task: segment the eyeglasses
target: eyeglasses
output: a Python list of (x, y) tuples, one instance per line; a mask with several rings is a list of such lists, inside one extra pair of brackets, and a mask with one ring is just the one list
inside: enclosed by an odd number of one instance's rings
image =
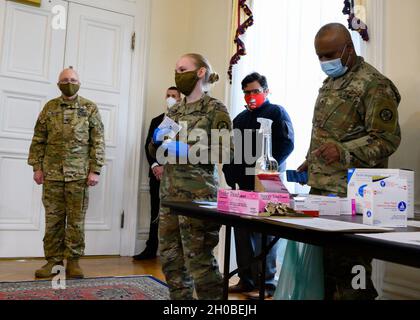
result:
[(79, 82), (79, 80), (74, 78), (64, 78), (66, 79), (61, 79), (59, 82), (59, 84), (67, 84), (69, 83), (74, 84), (78, 84)]
[(249, 90), (245, 90), (242, 92), (246, 95), (257, 94), (259, 94), (265, 91), (261, 88), (259, 89)]

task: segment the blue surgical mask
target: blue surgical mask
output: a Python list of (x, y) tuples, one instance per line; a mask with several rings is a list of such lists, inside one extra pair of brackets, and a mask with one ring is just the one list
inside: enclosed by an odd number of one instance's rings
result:
[[(348, 45), (346, 45), (343, 50), (341, 57), (336, 59), (322, 62), (320, 62), (322, 70), (329, 76), (333, 78), (337, 78), (342, 76), (343, 75), (348, 71), (348, 67), (347, 65), (343, 66), (341, 59), (347, 46)], [(350, 55), (349, 58), (350, 60)]]

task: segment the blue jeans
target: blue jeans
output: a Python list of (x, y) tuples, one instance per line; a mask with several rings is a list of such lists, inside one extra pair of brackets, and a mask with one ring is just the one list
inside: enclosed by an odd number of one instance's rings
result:
[[(257, 288), (259, 283), (259, 273), (261, 266), (260, 261), (251, 265), (253, 258), (261, 253), (262, 241), (262, 236), (260, 233), (250, 232), (249, 230), (241, 228), (234, 228), (236, 253), (236, 259), (239, 270), (238, 274), (241, 282), (245, 285), (252, 288)], [(275, 290), (277, 282), (275, 280), (276, 269), (277, 247), (278, 243), (276, 243), (272, 249), (271, 249), (266, 258), (266, 268), (265, 287), (271, 290)], [(267, 245), (275, 238), (273, 236), (267, 236)]]

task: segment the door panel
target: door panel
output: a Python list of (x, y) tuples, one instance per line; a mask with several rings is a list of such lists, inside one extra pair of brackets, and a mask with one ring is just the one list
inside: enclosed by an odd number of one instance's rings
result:
[(82, 83), (80, 95), (93, 101), (98, 105), (105, 128), (106, 150), (106, 164), (101, 174), (100, 183), (97, 187), (90, 189), (90, 199), (89, 208), (86, 219), (86, 254), (93, 255), (118, 254), (120, 249), (120, 220), (123, 209), (122, 204), (122, 174), (124, 170), (125, 140), (126, 135), (131, 61), (132, 52), (130, 46), (130, 41), (133, 30), (133, 17), (95, 8), (70, 3), (67, 33), (65, 65), (74, 67), (79, 73)]
[(56, 84), (58, 75), (62, 68), (64, 61), (65, 31), (51, 29), (51, 23), (53, 18), (52, 7), (56, 5), (61, 5), (66, 9), (67, 3), (61, 0), (43, 1), (41, 8), (24, 5), (9, 1), (0, 1), (0, 163), (0, 257), (24, 257), (43, 256), (44, 214), (41, 198), (42, 188), (36, 185), (32, 179), (32, 168), (27, 165), (28, 152), (33, 134), (33, 129), (39, 113), (46, 102), (59, 94)]

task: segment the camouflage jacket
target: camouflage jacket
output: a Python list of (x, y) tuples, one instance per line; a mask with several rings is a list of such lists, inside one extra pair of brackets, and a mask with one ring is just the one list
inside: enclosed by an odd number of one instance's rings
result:
[(33, 166), (34, 171), (42, 169), (46, 180), (61, 181), (73, 181), (87, 178), (89, 171), (96, 172), (100, 172), (101, 168), (104, 164), (105, 151), (104, 134), (104, 127), (96, 104), (79, 96), (75, 101), (66, 101), (61, 98), (57, 98), (49, 101), (44, 107), (38, 118), (36, 123), (28, 160), (28, 164)]
[[(395, 152), (401, 142), (401, 134), (398, 119), (398, 108), (401, 98), (395, 85), (372, 66), (364, 61), (362, 57), (358, 57), (356, 64), (347, 74), (337, 79), (327, 78), (319, 92), (314, 111), (311, 144), (307, 157), (309, 168), (309, 185), (317, 189), (341, 195), (345, 195), (347, 191), (347, 168), (375, 168), (388, 167), (388, 157)], [(322, 158), (317, 158), (311, 153), (327, 142), (335, 143), (340, 152), (340, 161), (330, 165), (326, 164)]]
[[(207, 138), (208, 144), (206, 149), (210, 150), (208, 146), (215, 146), (213, 150), (218, 149), (220, 156), (223, 152), (227, 157), (226, 161), (228, 164), (233, 156), (233, 145), (230, 133), (232, 126), (230, 117), (225, 106), (220, 101), (205, 95), (199, 101), (187, 104), (185, 99), (171, 108), (167, 115), (176, 122), (182, 125), (185, 130), (184, 134), (189, 136), (188, 143), (190, 147), (198, 146), (203, 137), (199, 138), (191, 136), (191, 132), (195, 129), (199, 129)], [(217, 194), (218, 180), (218, 176), (215, 164), (222, 161), (220, 157), (210, 163), (200, 163), (192, 164), (189, 159), (184, 165), (180, 160), (178, 164), (165, 164), (163, 177), (161, 182), (160, 191), (161, 200), (182, 200), (205, 199), (215, 199)], [(211, 132), (212, 129), (227, 130), (229, 138), (227, 145), (221, 143), (221, 139), (212, 139)], [(151, 141), (149, 148), (151, 154), (156, 154), (156, 147)], [(212, 157), (211, 150), (207, 155), (209, 162)], [(159, 152), (156, 157), (160, 163), (159, 156)], [(177, 136), (179, 138), (182, 133)]]

